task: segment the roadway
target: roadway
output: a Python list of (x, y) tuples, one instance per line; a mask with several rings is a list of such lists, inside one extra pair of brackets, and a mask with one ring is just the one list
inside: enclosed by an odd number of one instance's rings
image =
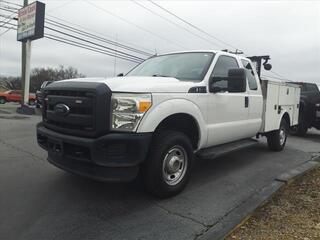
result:
[(15, 105), (0, 106), (0, 239), (12, 240), (23, 239), (23, 240), (52, 239), (66, 240), (79, 239), (201, 239), (209, 235), (211, 240), (219, 236), (219, 231), (230, 227), (230, 221), (237, 221), (242, 219), (247, 210), (246, 206), (259, 194), (263, 192), (271, 186), (276, 190), (283, 183), (275, 181), (282, 173), (292, 170), (311, 160), (313, 156), (319, 154), (320, 132), (311, 131), (306, 138), (290, 137), (284, 152), (270, 152), (264, 140), (254, 147), (227, 155), (217, 159), (197, 162), (191, 181), (183, 193), (173, 198), (165, 200), (158, 200), (148, 195), (144, 192), (139, 179), (134, 182), (126, 184), (112, 184), (96, 182), (69, 174), (50, 165), (46, 160), (46, 152), (36, 145), (35, 130), (35, 124), (41, 120), (40, 116), (30, 116), (23, 118), (11, 112)]

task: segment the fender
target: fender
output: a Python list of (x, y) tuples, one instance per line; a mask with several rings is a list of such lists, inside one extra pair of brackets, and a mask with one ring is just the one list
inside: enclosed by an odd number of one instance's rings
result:
[(290, 120), (289, 125), (289, 127), (291, 127), (292, 121), (292, 116), (290, 116), (290, 115), (287, 111), (283, 111), (281, 114), (281, 117), (279, 118), (278, 125), (280, 129), (280, 125), (283, 118), (285, 114), (288, 114)]
[(173, 99), (162, 102), (151, 108), (146, 114), (143, 118), (138, 128), (137, 132), (154, 132), (158, 125), (166, 118), (174, 114), (180, 114), (178, 113), (188, 114), (194, 118), (197, 123), (199, 132), (199, 140), (198, 149), (202, 148), (206, 144), (207, 140), (207, 135), (206, 124), (199, 108), (194, 102), (184, 99)]

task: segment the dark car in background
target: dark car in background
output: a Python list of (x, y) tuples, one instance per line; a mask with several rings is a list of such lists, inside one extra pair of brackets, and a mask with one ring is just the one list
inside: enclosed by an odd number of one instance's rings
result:
[(319, 130), (320, 130), (320, 92), (318, 87), (317, 84), (312, 83), (300, 82), (296, 82), (297, 85), (298, 83), (301, 87), (300, 105), (299, 110), (300, 110), (299, 117), (299, 122), (298, 126), (293, 129), (293, 133), (297, 135), (302, 136), (306, 134), (308, 130), (308, 129), (313, 127)]
[(43, 98), (43, 94), (44, 96), (43, 92), (44, 88), (53, 82), (54, 81), (44, 81), (41, 86), (39, 90), (36, 93), (36, 103), (37, 103), (36, 105), (38, 108), (42, 106)]

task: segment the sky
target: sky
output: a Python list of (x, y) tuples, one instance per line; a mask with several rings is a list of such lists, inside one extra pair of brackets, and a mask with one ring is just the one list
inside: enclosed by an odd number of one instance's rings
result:
[[(264, 75), (281, 76), (294, 81), (304, 81), (320, 83), (320, 1), (214, 1), (159, 1), (155, 0), (156, 3), (167, 9), (218, 39), (223, 41), (223, 43), (196, 30), (147, 1), (139, 1), (137, 2), (166, 18), (165, 20), (141, 7), (133, 1), (85, 0), (42, 0), (46, 5), (46, 17), (56, 17), (80, 26), (105, 37), (130, 46), (153, 53), (162, 53), (186, 50), (209, 49), (219, 50), (227, 48), (231, 45), (243, 50), (247, 56), (256, 55), (270, 55), (274, 73), (265, 71)], [(57, 67), (61, 65), (75, 67), (82, 73), (89, 77), (110, 77), (118, 73), (129, 71), (135, 64), (127, 61), (67, 45), (45, 38), (32, 41), (32, 50), (31, 67)], [(5, 30), (0, 28), (0, 75), (11, 76), (19, 76), (21, 71), (21, 43), (16, 41), (16, 31), (12, 30), (2, 35)], [(5, 0), (13, 3), (22, 4), (23, 0)], [(0, 0), (0, 7), (6, 4)], [(0, 10), (0, 14), (8, 14), (5, 12)], [(0, 27), (3, 20), (0, 16)], [(121, 16), (121, 20), (113, 15)], [(50, 33), (47, 29), (44, 33)], [(34, 0), (29, 0), (30, 4)]]

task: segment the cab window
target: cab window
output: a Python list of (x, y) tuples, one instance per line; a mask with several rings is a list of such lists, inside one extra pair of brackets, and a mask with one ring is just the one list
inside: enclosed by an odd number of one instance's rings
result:
[[(213, 77), (228, 77), (228, 71), (231, 69), (239, 68), (239, 66), (236, 59), (232, 57), (228, 56), (220, 56), (217, 61), (211, 75)], [(227, 89), (228, 87), (228, 80), (224, 79), (226, 80), (221, 79), (220, 81), (217, 81), (213, 83), (212, 87), (218, 87), (223, 89)]]
[(228, 71), (231, 69), (239, 68), (239, 66), (236, 59), (232, 57), (228, 56), (220, 56), (215, 65), (214, 69), (212, 73), (212, 76), (217, 77), (228, 77)]
[(249, 61), (242, 59), (241, 61), (243, 65), (246, 70), (247, 79), (250, 91), (251, 90), (258, 90), (258, 86), (257, 83), (252, 66)]

